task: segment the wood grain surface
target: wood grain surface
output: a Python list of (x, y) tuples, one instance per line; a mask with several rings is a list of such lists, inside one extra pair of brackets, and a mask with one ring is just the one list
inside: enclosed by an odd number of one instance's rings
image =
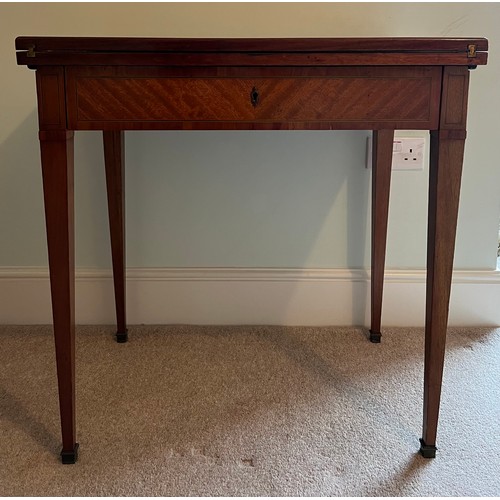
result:
[[(81, 71), (74, 67), (67, 71), (68, 117), (70, 129), (122, 129), (181, 128), (214, 129), (298, 128), (315, 129), (344, 128), (348, 129), (363, 128), (411, 128), (428, 129), (437, 126), (438, 110), (435, 104), (439, 98), (441, 71), (437, 68), (410, 68), (404, 69), (384, 68), (344, 70), (332, 68), (321, 71), (293, 68), (280, 69), (242, 68), (204, 70), (199, 76), (168, 70), (150, 72), (140, 68), (117, 67), (112, 69), (91, 67)], [(258, 105), (253, 105), (251, 95), (254, 90), (259, 94)]]

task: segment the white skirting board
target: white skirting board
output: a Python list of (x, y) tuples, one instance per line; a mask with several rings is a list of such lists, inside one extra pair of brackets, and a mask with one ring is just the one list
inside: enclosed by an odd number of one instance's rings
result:
[[(370, 271), (338, 269), (301, 269), (191, 268), (183, 269), (159, 268), (127, 269), (127, 320), (129, 324), (213, 324), (336, 325), (370, 326)], [(49, 281), (47, 268), (20, 268), (0, 267), (0, 324), (46, 324), (52, 322)], [(500, 326), (500, 271), (462, 271), (456, 270), (453, 277), (449, 324), (453, 326)], [(385, 277), (382, 323), (386, 326), (423, 326), (425, 319), (425, 270), (387, 270)], [(110, 271), (79, 269), (76, 273), (76, 322), (80, 324), (113, 324), (115, 320), (113, 289)]]

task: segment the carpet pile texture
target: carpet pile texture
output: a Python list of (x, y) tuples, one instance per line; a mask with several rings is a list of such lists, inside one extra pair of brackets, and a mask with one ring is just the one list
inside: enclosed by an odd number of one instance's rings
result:
[(436, 459), (424, 459), (417, 453), (421, 434), (424, 336), (421, 328), (385, 328), (381, 344), (371, 344), (363, 328), (250, 326), (174, 326), (130, 326), (128, 344), (116, 344), (110, 326), (78, 326), (76, 335), (77, 433), (81, 453), (76, 465), (61, 465), (59, 458), (61, 444), (53, 338), (51, 326), (0, 326), (0, 496), (438, 496), (500, 496), (500, 329), (484, 328), (449, 329)]

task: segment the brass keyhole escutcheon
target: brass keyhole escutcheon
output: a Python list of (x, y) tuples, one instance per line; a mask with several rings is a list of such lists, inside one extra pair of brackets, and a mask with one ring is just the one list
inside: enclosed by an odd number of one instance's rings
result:
[(251, 102), (254, 107), (256, 107), (259, 102), (260, 96), (258, 90), (255, 88), (257, 87), (253, 87), (251, 92), (250, 95)]

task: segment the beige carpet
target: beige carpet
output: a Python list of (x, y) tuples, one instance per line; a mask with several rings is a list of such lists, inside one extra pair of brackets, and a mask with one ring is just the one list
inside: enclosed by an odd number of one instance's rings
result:
[(437, 458), (429, 461), (417, 455), (421, 427), (423, 329), (386, 329), (381, 345), (370, 344), (361, 328), (131, 326), (129, 344), (115, 344), (111, 327), (77, 327), (77, 417), (80, 458), (76, 466), (59, 464), (60, 438), (53, 345), (50, 327), (4, 327), (0, 327), (0, 490), (1, 496), (110, 496), (500, 496), (500, 329), (454, 329), (449, 332)]

